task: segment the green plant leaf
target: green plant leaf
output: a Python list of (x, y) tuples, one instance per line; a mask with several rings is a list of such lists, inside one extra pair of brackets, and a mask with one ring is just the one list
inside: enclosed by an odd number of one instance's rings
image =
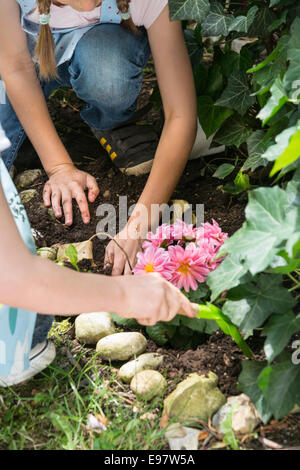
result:
[(261, 188), (253, 190), (249, 192), (249, 200), (246, 210), (246, 216), (247, 220), (243, 227), (225, 242), (220, 251), (220, 255), (228, 253), (233, 254), (235, 259), (240, 262), (244, 260), (244, 267), (250, 271), (252, 275), (262, 271), (268, 267), (279, 250), (279, 246), (284, 240), (288, 240), (293, 233), (298, 231), (299, 220), (296, 208), (290, 207), (289, 201), (286, 192), (277, 186), (270, 188)]
[(235, 168), (235, 166), (231, 164), (225, 163), (221, 165), (220, 165), (212, 176), (219, 179), (223, 179), (225, 178), (232, 173)]
[(295, 125), (286, 129), (278, 135), (276, 136), (275, 140), (275, 144), (270, 146), (264, 153), (262, 157), (267, 159), (271, 161), (277, 160), (285, 151), (288, 147), (292, 138), (300, 129), (300, 121), (299, 119)]
[(249, 124), (247, 120), (242, 118), (236, 114), (227, 119), (226, 121), (219, 130), (214, 137), (214, 141), (220, 144), (227, 146), (234, 146), (238, 147), (247, 140), (253, 131)]
[(269, 363), (273, 361), (283, 350), (289, 341), (293, 334), (300, 331), (300, 315), (295, 316), (293, 312), (288, 312), (281, 315), (275, 315), (271, 318), (267, 324), (264, 329), (264, 333), (267, 337), (264, 346), (264, 350)]
[(200, 22), (205, 18), (209, 11), (210, 7), (209, 0), (169, 0), (169, 4), (171, 20), (187, 20), (192, 19), (196, 20)]
[(240, 170), (234, 180), (234, 184), (235, 186), (243, 191), (244, 191), (251, 188), (250, 179), (249, 181), (249, 176), (246, 174), (241, 170)]
[(160, 322), (153, 326), (148, 326), (146, 327), (146, 331), (149, 336), (154, 342), (160, 346), (162, 346), (166, 344), (167, 343), (169, 339), (168, 334), (168, 330), (165, 323)]
[(267, 365), (268, 365), (266, 361), (242, 361), (242, 371), (239, 377), (238, 388), (243, 392), (248, 395), (256, 407), (260, 417), (262, 421), (266, 424), (272, 416), (272, 411), (268, 403), (261, 390), (258, 386), (258, 378), (261, 373)]
[(296, 89), (299, 89), (300, 83), (300, 22), (300, 18), (295, 18), (295, 19), (291, 27), (291, 35), (288, 43), (287, 58), (289, 61), (289, 66), (283, 79), (283, 83), (284, 87), (290, 90), (292, 95), (293, 95)]
[(240, 283), (243, 278), (245, 283), (250, 280), (252, 276), (248, 275), (245, 278), (244, 277), (247, 273), (247, 268), (241, 263), (239, 259), (232, 256), (227, 256), (217, 268), (209, 274), (207, 278), (207, 282), (212, 292), (211, 299), (213, 301), (223, 292), (236, 286)]
[(215, 106), (212, 98), (208, 96), (200, 96), (198, 99), (198, 115), (200, 123), (205, 133), (207, 138), (214, 134), (227, 119), (233, 114), (233, 110), (221, 107)]
[(221, 97), (214, 103), (218, 106), (222, 106), (227, 108), (231, 108), (238, 112), (240, 115), (244, 115), (251, 105), (252, 106), (256, 102), (256, 98), (252, 96), (250, 91), (247, 74), (236, 69), (230, 76), (228, 80), (228, 84), (223, 93)]
[(226, 36), (228, 35), (230, 30), (230, 26), (235, 19), (233, 15), (227, 14), (224, 13), (224, 8), (222, 4), (216, 1), (211, 1), (211, 7), (209, 12), (202, 23), (202, 32), (203, 36), (217, 36), (221, 35)]
[(226, 316), (245, 333), (261, 326), (270, 315), (275, 313), (282, 314), (294, 307), (296, 302), (288, 290), (281, 286), (282, 280), (281, 276), (277, 275), (260, 274), (255, 284), (251, 283), (233, 289), (228, 295), (230, 299), (230, 294), (240, 299), (234, 301), (230, 300), (226, 301), (223, 307), (223, 311)]
[(288, 145), (284, 151), (278, 158), (275, 163), (270, 174), (271, 177), (283, 168), (287, 167), (289, 165), (297, 160), (300, 156), (300, 130), (298, 130), (291, 138), (291, 139)]
[(270, 407), (274, 416), (277, 420), (282, 418), (292, 410), (295, 404), (300, 404), (300, 369), (299, 365), (294, 365), (290, 359), (289, 359), (263, 369), (258, 378), (258, 386), (262, 391), (266, 400)]
[(251, 170), (252, 171), (256, 170), (259, 166), (266, 166), (268, 160), (262, 157), (262, 155), (266, 149), (264, 145), (263, 146), (263, 141), (266, 133), (262, 130), (257, 130), (247, 139), (248, 155), (249, 155), (242, 168), (243, 171)]
[(255, 37), (257, 36), (264, 37), (268, 36), (269, 32), (268, 29), (273, 23), (277, 18), (274, 12), (268, 6), (262, 7), (258, 10), (254, 20), (251, 25), (248, 31), (248, 37)]
[(270, 90), (271, 96), (264, 107), (262, 108), (257, 117), (263, 121), (263, 126), (281, 109), (288, 100), (287, 93), (282, 84), (281, 80), (277, 77), (272, 85)]

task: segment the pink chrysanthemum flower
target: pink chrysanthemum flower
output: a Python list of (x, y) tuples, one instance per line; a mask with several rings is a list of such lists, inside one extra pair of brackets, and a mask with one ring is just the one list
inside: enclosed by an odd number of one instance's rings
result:
[(183, 221), (179, 219), (178, 219), (174, 222), (173, 227), (173, 232), (174, 240), (181, 240), (190, 242), (195, 241), (196, 241), (196, 238), (197, 232), (193, 224), (187, 224)]
[(172, 269), (169, 257), (168, 252), (161, 248), (158, 248), (154, 246), (150, 246), (143, 251), (137, 254), (137, 264), (133, 270), (134, 274), (143, 274), (147, 273), (156, 272), (162, 275), (165, 279), (170, 280), (172, 276)]
[(173, 273), (171, 278), (171, 282), (180, 289), (184, 288), (187, 293), (191, 290), (197, 290), (198, 285), (197, 283), (205, 282), (206, 278), (210, 271), (205, 265), (203, 257), (201, 254), (199, 249), (195, 243), (190, 243), (186, 249), (178, 245), (169, 247), (168, 251), (173, 269)]
[(217, 268), (220, 262), (220, 260), (216, 260), (218, 253), (219, 248), (216, 244), (214, 239), (210, 238), (201, 238), (203, 239), (197, 241), (197, 245), (199, 250), (201, 254), (205, 259), (205, 264), (210, 271), (211, 271)]
[(220, 247), (228, 237), (228, 234), (223, 232), (221, 228), (217, 222), (213, 219), (212, 220), (212, 224), (208, 222), (207, 222), (203, 224), (204, 234), (204, 238), (211, 239), (213, 239), (217, 247)]
[(151, 246), (158, 247), (166, 247), (171, 244), (174, 240), (173, 233), (173, 225), (163, 224), (157, 228), (155, 233), (152, 232), (148, 232), (147, 236), (147, 240), (143, 242), (143, 249), (145, 249)]

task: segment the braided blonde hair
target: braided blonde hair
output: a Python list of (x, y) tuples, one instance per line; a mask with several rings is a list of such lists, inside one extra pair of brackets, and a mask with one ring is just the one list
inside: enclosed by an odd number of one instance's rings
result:
[[(49, 24), (42, 24), (35, 50), (35, 59), (39, 65), (39, 70), (41, 78), (48, 80), (57, 77), (56, 63), (55, 58), (55, 46), (53, 36)], [(39, 14), (50, 14), (50, 8), (53, 0), (37, 0)], [(135, 25), (130, 15), (130, 18), (126, 20), (122, 20), (121, 24), (135, 34), (140, 34), (139, 30)], [(130, 0), (117, 0), (117, 6), (121, 13), (127, 13), (129, 9)]]

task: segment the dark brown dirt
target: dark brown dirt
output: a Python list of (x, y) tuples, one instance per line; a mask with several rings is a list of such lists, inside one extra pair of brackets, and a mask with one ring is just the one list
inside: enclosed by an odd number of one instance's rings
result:
[[(38, 192), (38, 196), (25, 206), (27, 210), (32, 227), (41, 233), (42, 237), (37, 242), (38, 246), (50, 246), (56, 243), (71, 243), (86, 240), (95, 234), (99, 219), (96, 215), (97, 206), (103, 203), (111, 203), (118, 210), (119, 195), (128, 195), (128, 205), (136, 203), (148, 177), (132, 177), (121, 174), (113, 165), (110, 160), (79, 115), (81, 104), (72, 93), (64, 91), (63, 95), (59, 93), (52, 98), (49, 104), (50, 112), (59, 134), (77, 167), (90, 173), (97, 179), (100, 189), (100, 194), (94, 204), (90, 204), (91, 222), (88, 226), (82, 223), (79, 210), (74, 203), (74, 225), (68, 229), (62, 221), (51, 217), (42, 202), (42, 194), (43, 186), (47, 179), (46, 174), (32, 185)], [(241, 371), (241, 361), (245, 359), (233, 340), (220, 332), (216, 332), (195, 350), (182, 351), (156, 347), (158, 346), (149, 339), (147, 351), (156, 351), (164, 354), (165, 360), (163, 368), (170, 386), (182, 380), (190, 373), (206, 374), (211, 370), (217, 374), (221, 391), (227, 396), (240, 393), (237, 387), (238, 377)], [(205, 221), (209, 221), (213, 218), (219, 223), (223, 230), (231, 235), (240, 228), (244, 220), (245, 201), (242, 196), (231, 196), (219, 190), (220, 181), (212, 177), (209, 169), (216, 157), (211, 157), (205, 161), (199, 160), (188, 163), (172, 197), (176, 199), (185, 199), (191, 204), (204, 204)], [(295, 446), (300, 444), (299, 415), (260, 427), (259, 436), (274, 440), (284, 445)], [(26, 142), (21, 149), (16, 165), (18, 172), (30, 168), (42, 167), (30, 143)], [(95, 239), (93, 243), (94, 253), (94, 260), (97, 266), (93, 271), (103, 274), (103, 262), (105, 247), (108, 242)], [(249, 339), (249, 344), (255, 354), (256, 359), (263, 358), (261, 338)], [(152, 85), (151, 81), (145, 86), (140, 99), (140, 104), (147, 102)], [(244, 446), (254, 449), (265, 449), (264, 445), (256, 439), (250, 439)], [(82, 263), (81, 270), (91, 269), (90, 264)], [(218, 165), (222, 163), (222, 156), (217, 156)], [(152, 112), (149, 119), (155, 120), (156, 114)]]

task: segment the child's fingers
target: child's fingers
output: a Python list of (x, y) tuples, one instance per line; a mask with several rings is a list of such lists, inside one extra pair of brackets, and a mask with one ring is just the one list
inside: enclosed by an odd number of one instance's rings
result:
[(63, 209), (65, 220), (65, 224), (69, 226), (72, 225), (73, 221), (72, 201), (72, 197), (71, 192), (63, 188), (62, 193), (62, 201)]
[(84, 192), (80, 185), (76, 183), (74, 183), (73, 190), (73, 196), (76, 200), (80, 210), (83, 222), (86, 224), (90, 222), (90, 215), (88, 205), (88, 203)]
[(43, 201), (45, 206), (47, 207), (51, 206), (51, 195), (52, 189), (51, 191), (51, 186), (48, 181), (44, 186), (43, 195)]
[(58, 218), (62, 217), (61, 200), (61, 192), (59, 188), (57, 187), (52, 187), (51, 198), (52, 207), (55, 215)]
[(88, 199), (90, 202), (94, 202), (97, 197), (98, 196), (100, 191), (97, 183), (95, 178), (93, 176), (89, 175), (87, 175), (87, 179), (86, 181), (88, 192)]

